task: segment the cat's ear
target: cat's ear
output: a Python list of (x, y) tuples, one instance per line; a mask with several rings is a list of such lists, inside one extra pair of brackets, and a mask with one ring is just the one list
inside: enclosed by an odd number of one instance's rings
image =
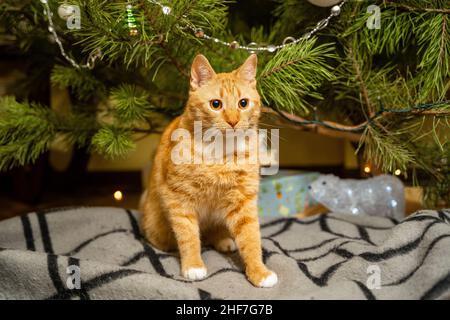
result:
[(202, 86), (208, 82), (216, 76), (215, 71), (214, 71), (206, 57), (200, 54), (198, 54), (194, 59), (192, 64), (191, 71), (190, 81), (191, 89), (194, 90)]
[(252, 84), (256, 84), (256, 78), (257, 62), (257, 58), (256, 54), (251, 54), (242, 65), (238, 68), (237, 73), (240, 78), (251, 83)]

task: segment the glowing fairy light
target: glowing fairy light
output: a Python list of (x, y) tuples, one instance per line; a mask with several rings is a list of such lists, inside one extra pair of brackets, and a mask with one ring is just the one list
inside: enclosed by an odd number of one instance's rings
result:
[(119, 190), (118, 190), (114, 192), (113, 196), (116, 201), (121, 201), (123, 199), (123, 195), (121, 191)]

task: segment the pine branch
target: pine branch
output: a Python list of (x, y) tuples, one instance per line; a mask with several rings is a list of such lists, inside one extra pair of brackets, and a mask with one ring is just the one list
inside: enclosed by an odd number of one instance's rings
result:
[(164, 43), (160, 43), (161, 49), (162, 47), (164, 51), (169, 60), (175, 67), (179, 72), (185, 79), (189, 79), (189, 74), (184, 68), (178, 60), (173, 56), (165, 45)]
[[(284, 111), (282, 111), (267, 107), (263, 107), (262, 112), (266, 114), (278, 116), (271, 120), (282, 127), (286, 127), (287, 126), (294, 129), (299, 130), (312, 132), (321, 135), (336, 138), (342, 138), (354, 142), (359, 142), (361, 137), (359, 126), (355, 126), (345, 125), (330, 121), (323, 121), (319, 123), (300, 117)], [(336, 128), (344, 129), (346, 130), (336, 130)], [(286, 121), (281, 121), (282, 118)]]
[(364, 146), (364, 154), (366, 159), (370, 159), (373, 164), (381, 169), (385, 172), (392, 172), (395, 170), (399, 169), (404, 173), (407, 169), (407, 165), (415, 162), (415, 155), (410, 146), (407, 145), (402, 141), (392, 134), (388, 136), (384, 134), (378, 129), (371, 126), (367, 126), (362, 138), (358, 149)]
[(105, 125), (93, 136), (92, 141), (92, 145), (95, 150), (101, 154), (109, 158), (113, 158), (122, 157), (135, 148), (135, 145), (132, 138), (131, 130), (121, 128), (111, 125)]
[(71, 67), (65, 67), (60, 65), (56, 65), (53, 69), (51, 76), (51, 82), (56, 85), (62, 88), (69, 88), (76, 94), (79, 99), (83, 100), (87, 100), (93, 96), (100, 97), (105, 95), (106, 89), (104, 83), (100, 81), (93, 76), (91, 72), (84, 69), (78, 69)]
[(354, 53), (351, 47), (349, 49), (348, 47), (349, 54), (350, 60), (351, 58), (353, 68), (355, 73), (356, 79), (359, 84), (361, 94), (363, 98), (363, 100), (368, 109), (368, 116), (372, 118), (375, 113), (375, 109), (369, 97), (369, 95), (367, 87), (364, 81), (359, 63), (357, 59), (354, 55)]
[[(195, 36), (191, 29), (201, 28), (209, 35), (231, 42), (235, 40), (242, 44), (254, 41), (260, 44), (279, 44), (288, 36), (299, 36), (329, 14), (329, 8), (318, 8), (303, 0), (278, 0), (271, 29), (243, 27), (244, 32), (233, 34), (227, 27), (227, 6), (221, 0), (171, 0), (169, 5), (173, 14), (165, 16), (159, 6), (144, 0), (131, 0), (138, 32), (131, 36), (127, 21), (126, 2), (117, 0), (71, 0), (71, 4), (81, 6), (82, 28), (78, 30), (67, 30), (64, 19), (54, 18), (55, 28), (69, 56), (83, 63), (92, 51), (100, 49), (104, 55), (93, 70), (78, 71), (68, 68), (56, 45), (49, 40), (48, 26), (40, 1), (28, 1), (21, 9), (18, 0), (4, 0), (0, 6), (4, 10), (0, 14), (0, 38), (7, 39), (8, 50), (30, 61), (30, 65), (39, 66), (45, 61), (50, 66), (55, 65), (52, 74), (52, 83), (70, 89), (75, 102), (70, 113), (63, 116), (45, 107), (9, 99), (0, 101), (0, 170), (31, 162), (56, 139), (63, 139), (78, 146), (84, 146), (110, 157), (121, 156), (132, 150), (135, 140), (149, 133), (159, 131), (166, 118), (180, 114), (188, 91), (188, 71), (194, 55), (200, 52), (207, 56), (217, 71), (228, 71), (237, 67), (249, 54), (242, 50), (235, 50)], [(448, 99), (450, 84), (450, 29), (448, 0), (378, 0), (372, 3), (382, 5), (382, 30), (367, 29), (367, 2), (350, 1), (343, 6), (341, 14), (314, 39), (289, 46), (275, 53), (259, 53), (260, 71), (258, 83), (263, 103), (273, 108), (263, 110), (278, 116), (279, 126), (287, 126), (360, 142), (362, 152), (388, 170), (396, 167), (426, 172), (427, 181), (421, 183), (433, 187), (432, 199), (444, 199), (446, 167), (434, 161), (448, 154), (449, 106), (439, 102)], [(51, 10), (55, 13), (59, 2), (50, 2)], [(40, 70), (34, 67), (27, 69), (36, 75)], [(26, 90), (20, 90), (20, 97), (26, 97)], [(313, 108), (315, 116), (306, 116)]]
[(450, 101), (441, 102), (417, 106), (405, 109), (382, 109), (376, 113), (366, 121), (355, 125), (343, 124), (331, 121), (311, 120), (280, 110), (273, 108), (264, 107), (263, 112), (271, 114), (277, 114), (292, 123), (300, 129), (311, 131), (328, 136), (343, 138), (356, 142), (361, 141), (361, 134), (365, 129), (372, 124), (376, 126), (380, 126), (380, 121), (392, 115), (411, 116), (438, 116), (445, 117), (450, 116)]
[(311, 39), (294, 45), (288, 46), (278, 52), (264, 67), (258, 78), (259, 88), (264, 101), (268, 105), (275, 105), (279, 108), (291, 111), (296, 109), (300, 112), (304, 113), (308, 113), (309, 104), (305, 98), (309, 97), (317, 99), (321, 99), (321, 95), (316, 91), (325, 81), (334, 79), (331, 69), (326, 60), (335, 56), (331, 52), (333, 47), (329, 44), (323, 44), (315, 47), (316, 39)]
[(439, 13), (450, 14), (450, 9), (434, 8), (421, 7), (415, 6), (411, 6), (406, 4), (400, 3), (394, 0), (384, 0), (385, 3), (388, 3), (393, 6), (399, 8), (405, 9), (412, 12), (416, 13), (422, 11), (422, 12), (435, 13)]
[(19, 103), (12, 97), (7, 97), (0, 98), (0, 171), (10, 169), (16, 166), (22, 166), (26, 164), (32, 163), (43, 153), (47, 151), (51, 143), (60, 135), (65, 140), (78, 146), (85, 146), (96, 129), (95, 119), (87, 116), (74, 114), (67, 116), (60, 116), (50, 109), (34, 103)]
[(113, 89), (111, 93), (111, 98), (117, 118), (122, 122), (126, 123), (144, 119), (148, 116), (150, 111), (154, 109), (152, 105), (149, 102), (149, 96), (147, 92), (141, 88), (139, 88), (134, 85), (123, 84), (117, 88)]
[[(151, 125), (145, 128), (133, 124), (131, 126), (107, 124), (99, 124), (94, 116), (72, 113), (63, 116), (56, 113), (51, 109), (34, 103), (19, 103), (12, 97), (2, 97), (0, 101), (0, 171), (8, 170), (14, 167), (32, 163), (43, 153), (47, 151), (52, 143), (57, 140), (64, 141), (77, 147), (88, 147), (108, 157), (113, 158), (125, 156), (128, 152), (134, 148), (134, 133), (144, 134), (161, 133), (159, 129)], [(137, 105), (143, 102), (139, 100), (129, 103)]]

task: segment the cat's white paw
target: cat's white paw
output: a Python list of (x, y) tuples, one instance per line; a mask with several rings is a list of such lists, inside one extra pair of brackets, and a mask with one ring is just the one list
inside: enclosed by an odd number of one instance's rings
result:
[(207, 269), (205, 268), (190, 268), (183, 272), (183, 276), (188, 279), (191, 280), (199, 280), (204, 279), (207, 275)]
[(226, 238), (221, 240), (216, 244), (215, 249), (221, 252), (233, 252), (237, 250), (237, 248), (235, 242), (230, 238)]
[(273, 272), (271, 272), (270, 275), (269, 275), (265, 278), (259, 283), (259, 287), (263, 287), (267, 288), (275, 286), (277, 284), (278, 280), (277, 274)]

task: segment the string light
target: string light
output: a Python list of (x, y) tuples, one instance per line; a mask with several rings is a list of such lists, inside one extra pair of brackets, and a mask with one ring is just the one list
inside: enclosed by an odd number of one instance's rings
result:
[[(343, 0), (341, 3), (332, 7), (331, 12), (328, 17), (319, 21), (313, 29), (297, 39), (290, 36), (285, 38), (280, 45), (269, 44), (265, 46), (260, 46), (255, 42), (251, 42), (247, 45), (241, 45), (236, 41), (229, 42), (209, 35), (202, 29), (195, 26), (185, 19), (181, 19), (178, 25), (181, 29), (190, 29), (194, 34), (198, 38), (209, 40), (228, 47), (232, 49), (236, 49), (245, 50), (251, 53), (261, 52), (265, 51), (271, 53), (290, 45), (296, 44), (303, 40), (307, 40), (313, 36), (314, 34), (328, 26), (331, 19), (339, 15), (342, 7), (348, 0)], [(48, 0), (40, 0), (44, 7), (44, 12), (48, 19), (49, 29), (59, 47), (62, 56), (74, 67), (78, 69), (83, 68), (93, 69), (96, 59), (101, 59), (103, 56), (99, 48), (91, 52), (86, 63), (84, 64), (79, 64), (69, 56), (66, 52), (58, 35), (55, 30), (51, 12), (48, 4)], [(175, 16), (172, 12), (172, 8), (157, 1), (153, 0), (148, 0), (149, 3), (159, 6), (161, 9), (163, 14), (167, 16)], [(137, 35), (137, 29), (130, 26), (130, 35), (134, 36)], [(186, 18), (185, 14), (182, 18)], [(132, 9), (127, 7), (127, 10)]]
[(396, 169), (394, 172), (395, 175), (398, 176), (401, 174), (401, 170), (400, 169)]
[(413, 106), (407, 108), (397, 109), (393, 109), (385, 108), (381, 103), (380, 109), (371, 117), (366, 121), (358, 125), (354, 126), (350, 128), (344, 128), (319, 119), (309, 120), (303, 119), (299, 120), (290, 118), (285, 114), (276, 108), (273, 108), (274, 111), (284, 119), (295, 124), (300, 126), (305, 125), (316, 125), (320, 126), (337, 131), (344, 132), (363, 132), (368, 126), (376, 127), (375, 118), (381, 117), (385, 114), (420, 114), (439, 106), (448, 105), (450, 104), (450, 100), (441, 101), (430, 103), (426, 103)]
[(370, 173), (371, 171), (371, 169), (369, 165), (366, 165), (364, 168), (364, 172), (366, 173)]
[(121, 201), (123, 199), (123, 195), (121, 191), (119, 190), (118, 190), (114, 192), (113, 196), (116, 201)]

